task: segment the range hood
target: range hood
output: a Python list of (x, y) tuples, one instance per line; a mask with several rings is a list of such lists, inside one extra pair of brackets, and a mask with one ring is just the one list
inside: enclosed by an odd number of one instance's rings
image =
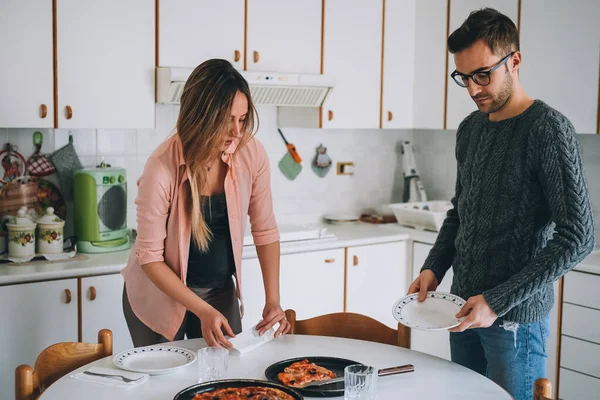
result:
[[(239, 71), (249, 84), (253, 101), (257, 105), (266, 105), (292, 107), (321, 107), (327, 96), (333, 88), (333, 84), (322, 75), (314, 74), (303, 74)], [(185, 83), (194, 69), (188, 68), (166, 67), (157, 67), (157, 103), (166, 104), (179, 104)]]

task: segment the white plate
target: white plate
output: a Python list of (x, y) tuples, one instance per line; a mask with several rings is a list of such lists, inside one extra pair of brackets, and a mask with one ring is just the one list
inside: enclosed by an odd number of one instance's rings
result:
[(189, 365), (195, 362), (197, 358), (196, 353), (187, 349), (171, 346), (149, 346), (130, 349), (122, 352), (113, 357), (113, 363), (119, 368), (129, 371), (154, 375), (165, 374)]
[(416, 329), (428, 331), (434, 331), (448, 329), (457, 326), (463, 321), (465, 317), (458, 319), (455, 316), (467, 301), (451, 293), (428, 291), (426, 300), (422, 302), (418, 302), (418, 293), (416, 293), (403, 297), (394, 304), (392, 312), (396, 320), (405, 326)]
[(359, 215), (351, 214), (327, 214), (323, 216), (323, 218), (326, 222), (334, 223), (345, 222), (354, 222), (359, 221), (360, 217)]

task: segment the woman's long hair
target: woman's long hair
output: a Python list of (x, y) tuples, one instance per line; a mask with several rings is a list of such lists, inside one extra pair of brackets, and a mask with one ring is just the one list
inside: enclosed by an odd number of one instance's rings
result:
[(192, 73), (185, 84), (180, 103), (180, 110), (177, 122), (177, 133), (181, 140), (191, 188), (191, 200), (188, 204), (191, 220), (192, 239), (201, 251), (207, 251), (212, 234), (209, 229), (202, 213), (202, 203), (201, 192), (207, 180), (206, 166), (221, 157), (223, 144), (228, 140), (232, 105), (238, 91), (247, 97), (248, 105), (248, 112), (241, 130), (242, 136), (239, 140), (238, 149), (248, 142), (254, 133), (256, 110), (252, 102), (250, 90), (247, 82), (242, 76), (228, 61), (220, 59), (211, 59), (200, 64)]

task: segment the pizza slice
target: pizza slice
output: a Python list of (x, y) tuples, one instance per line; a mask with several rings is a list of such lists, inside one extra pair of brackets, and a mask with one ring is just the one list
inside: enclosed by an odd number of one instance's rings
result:
[(293, 387), (297, 387), (302, 386), (310, 382), (326, 380), (336, 378), (337, 376), (333, 371), (318, 365), (310, 362), (307, 358), (303, 360), (293, 363), (284, 369), (284, 371), (278, 374), (278, 379), (285, 385)]

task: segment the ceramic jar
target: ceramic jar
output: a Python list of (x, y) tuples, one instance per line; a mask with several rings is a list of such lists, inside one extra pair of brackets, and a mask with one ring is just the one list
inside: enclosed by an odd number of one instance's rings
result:
[(8, 247), (9, 257), (31, 257), (35, 256), (35, 239), (36, 223), (31, 220), (27, 215), (27, 211), (26, 207), (21, 207), (17, 212), (16, 216), (9, 219), (8, 223), (6, 224), (8, 231)]
[(43, 254), (54, 254), (63, 252), (63, 244), (64, 228), (65, 222), (55, 215), (53, 207), (48, 207), (45, 214), (37, 220), (38, 230), (37, 240), (38, 246), (38, 253)]

